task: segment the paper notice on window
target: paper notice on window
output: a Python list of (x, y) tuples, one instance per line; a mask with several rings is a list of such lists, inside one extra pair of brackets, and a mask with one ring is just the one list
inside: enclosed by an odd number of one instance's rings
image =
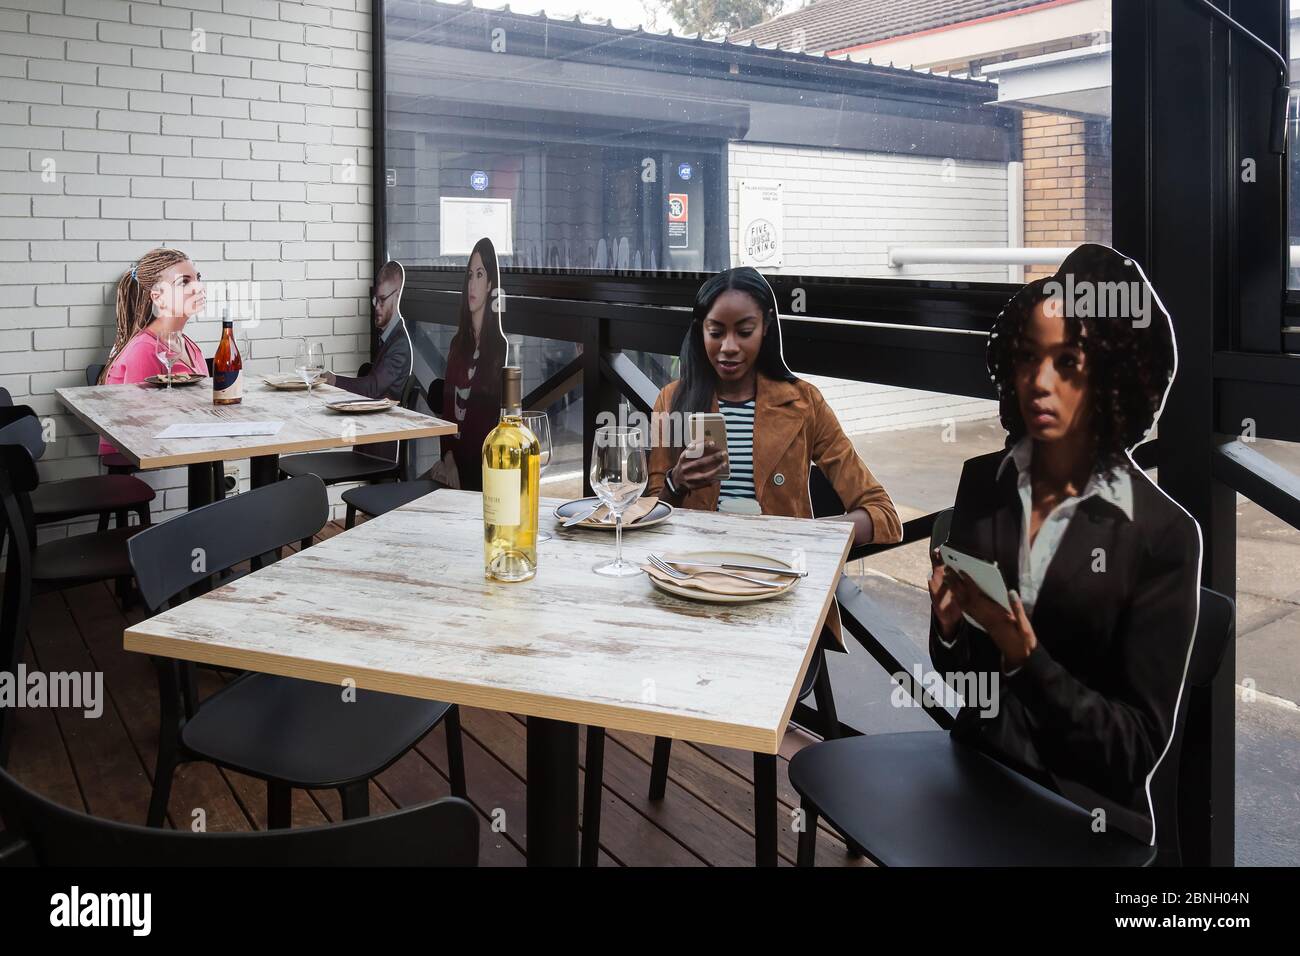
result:
[(739, 263), (760, 269), (781, 267), (783, 256), (783, 183), (777, 181), (741, 180), (739, 184)]
[(262, 422), (217, 422), (186, 424), (172, 424), (154, 438), (159, 440), (193, 438), (276, 436), (284, 423), (280, 421), (264, 421)]
[(513, 247), (511, 200), (505, 199), (440, 197), (440, 237), (439, 254), (443, 256), (469, 255), (478, 241), (485, 237), (490, 238), (501, 256), (511, 254)]

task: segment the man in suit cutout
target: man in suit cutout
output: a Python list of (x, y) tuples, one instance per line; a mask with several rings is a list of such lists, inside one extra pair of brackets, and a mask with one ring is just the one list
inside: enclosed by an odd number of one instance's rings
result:
[(348, 376), (326, 373), (327, 383), (370, 398), (388, 398), (399, 401), (406, 382), (413, 370), (413, 352), (410, 338), (400, 311), (400, 300), (404, 282), (404, 269), (400, 263), (390, 260), (379, 271), (371, 301), (375, 326), (380, 334), (380, 347), (368, 370), (363, 366), (362, 375)]

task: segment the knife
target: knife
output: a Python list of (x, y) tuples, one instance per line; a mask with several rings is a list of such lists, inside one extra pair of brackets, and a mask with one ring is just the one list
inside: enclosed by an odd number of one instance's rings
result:
[(698, 561), (674, 559), (664, 556), (661, 559), (666, 563), (676, 566), (712, 568), (717, 569), (767, 572), (781, 576), (796, 577), (801, 578), (807, 576), (807, 572), (788, 568), (721, 562)]
[(586, 520), (602, 507), (602, 503), (597, 503), (595, 506), (590, 508), (564, 520), (561, 526), (565, 528), (571, 527)]

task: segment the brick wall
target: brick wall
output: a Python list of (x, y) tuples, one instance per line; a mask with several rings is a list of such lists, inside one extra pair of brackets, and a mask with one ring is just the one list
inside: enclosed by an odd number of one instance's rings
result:
[[(1089, 241), (1109, 243), (1111, 235), (1111, 170), (1109, 141), (1102, 124), (1051, 113), (1025, 112), (1023, 119), (1024, 176), (1024, 232), (1026, 247), (1070, 247)], [(1056, 265), (1040, 265), (1026, 268), (1026, 281), (1053, 273)]]
[[(255, 328), (240, 330), (247, 372), (272, 371), (293, 356), (299, 335), (324, 341), (330, 366), (352, 372), (369, 351), (367, 294), (372, 273), (370, 186), (370, 0), (0, 0), (0, 385), (55, 422), (57, 436), (40, 467), (45, 479), (93, 474), (99, 469), (95, 437), (65, 413), (52, 390), (84, 383), (84, 366), (102, 361), (112, 339), (114, 283), (137, 256), (160, 243), (187, 251), (209, 282), (256, 282), (262, 318)], [(184, 471), (170, 470), (143, 476), (161, 490), (154, 518), (185, 508)], [(190, 321), (187, 330), (210, 356), (220, 335), (220, 322), (208, 317)]]

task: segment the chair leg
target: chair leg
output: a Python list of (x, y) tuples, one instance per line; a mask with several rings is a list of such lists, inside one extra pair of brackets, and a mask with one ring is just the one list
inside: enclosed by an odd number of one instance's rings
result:
[(665, 796), (672, 742), (672, 738), (664, 737), (656, 737), (654, 746), (650, 781), (649, 800), (662, 800)]
[(146, 820), (146, 827), (162, 828), (167, 813), (174, 774), (177, 764), (174, 742), (168, 740), (165, 730), (160, 739), (153, 781), (151, 797)]
[(363, 780), (348, 785), (339, 789), (342, 808), (343, 819), (348, 820), (364, 818), (369, 815), (369, 807), (368, 780)]
[(819, 817), (818, 810), (805, 800), (800, 802), (803, 813), (803, 829), (799, 834), (797, 856), (797, 867), (815, 867), (816, 839)]
[(98, 518), (97, 532), (102, 532), (109, 530), (109, 512), (100, 512)]
[(814, 684), (814, 696), (817, 707), (818, 714), (822, 721), (822, 735), (824, 740), (837, 739), (840, 735), (838, 718), (830, 681), (829, 668), (823, 654), (820, 669)]
[(300, 550), (305, 550), (311, 546), (313, 542), (311, 537), (305, 537), (300, 542)]
[(605, 728), (588, 726), (587, 730), (586, 745), (584, 797), (583, 801), (580, 861), (582, 867), (597, 867), (599, 852), (600, 820), (602, 802), (603, 757), (605, 740)]
[(114, 512), (115, 526), (117, 528), (125, 528), (128, 524), (128, 512), (125, 510), (121, 510)]
[(292, 789), (286, 782), (275, 780), (267, 780), (267, 823), (268, 829), (287, 829), (291, 828), (292, 806)]
[(453, 704), (444, 717), (451, 793), (455, 796), (467, 799), (467, 789), (462, 734), (458, 706)]
[(351, 504), (347, 504), (345, 519), (345, 530), (351, 529), (355, 526), (356, 516), (357, 512), (355, 506)]
[(754, 775), (755, 838), (756, 844), (756, 865), (760, 867), (777, 867), (777, 794), (776, 789), (777, 757), (773, 754), (753, 753)]
[(140, 528), (147, 528), (151, 526), (151, 516), (149, 502), (141, 502), (135, 509), (139, 522)]

